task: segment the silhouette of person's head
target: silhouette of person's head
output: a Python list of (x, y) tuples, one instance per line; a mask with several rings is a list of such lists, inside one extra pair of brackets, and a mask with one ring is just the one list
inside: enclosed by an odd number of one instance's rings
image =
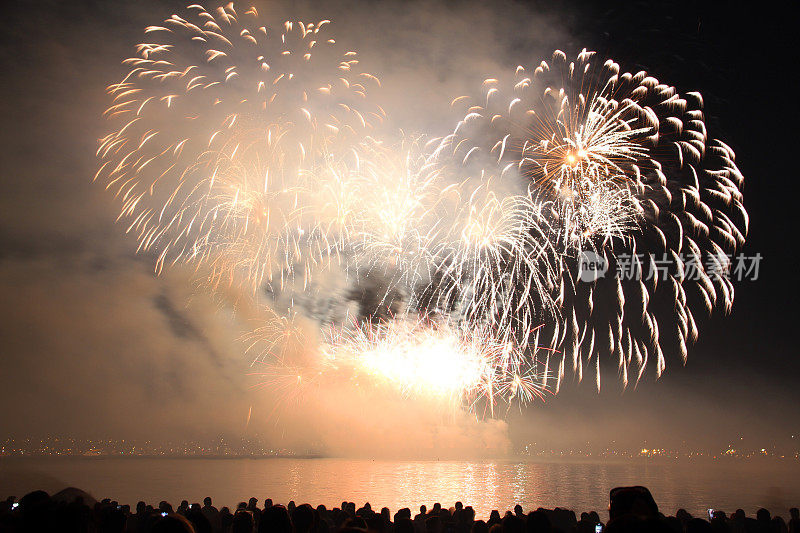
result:
[(196, 533), (213, 533), (213, 529), (210, 522), (202, 512), (199, 504), (193, 504), (190, 510), (186, 514), (186, 518), (192, 525)]
[(778, 516), (774, 516), (771, 521), (771, 531), (779, 532), (783, 533), (788, 531), (786, 524), (782, 517)]
[(312, 507), (307, 504), (303, 504), (296, 507), (294, 511), (291, 514), (291, 520), (294, 527), (295, 533), (309, 533), (314, 525), (314, 512)]
[(703, 519), (697, 518), (693, 518), (687, 522), (685, 529), (686, 533), (711, 533), (713, 529), (710, 523)]
[(528, 514), (526, 529), (528, 533), (549, 533), (552, 529), (550, 520), (545, 512), (541, 510), (537, 510)]
[(189, 521), (183, 516), (176, 514), (172, 514), (165, 516), (163, 516), (156, 521), (150, 530), (153, 533), (196, 533), (195, 529)]
[(425, 533), (442, 533), (442, 524), (441, 519), (437, 514), (426, 519), (425, 524)]
[(395, 521), (394, 528), (394, 533), (414, 533), (414, 526), (412, 521), (408, 518), (399, 518)]
[(292, 533), (292, 524), (288, 510), (281, 505), (273, 505), (263, 510), (259, 524), (259, 533)]
[(488, 533), (489, 530), (487, 524), (482, 520), (478, 520), (472, 523), (471, 529), (471, 533)]
[(47, 492), (39, 490), (27, 494), (20, 499), (19, 504), (19, 508), (22, 513), (26, 513), (33, 510), (37, 510), (50, 504), (51, 500)]
[(212, 505), (212, 498), (210, 497), (205, 497), (203, 500), (203, 502), (204, 506), (209, 507), (213, 506)]
[(517, 516), (508, 512), (501, 522), (503, 529), (503, 533), (524, 533), (524, 524), (521, 519)]
[(252, 533), (254, 526), (253, 516), (248, 510), (238, 510), (234, 515), (231, 529), (231, 533)]
[(650, 492), (647, 488), (640, 486), (634, 486), (630, 487), (618, 487), (611, 490), (610, 495), (610, 499), (609, 516), (611, 521), (626, 516), (630, 516), (644, 520), (655, 518), (658, 516), (658, 507)]
[(463, 511), (462, 518), (467, 522), (473, 522), (475, 518), (475, 512), (473, 507), (471, 506), (466, 506)]

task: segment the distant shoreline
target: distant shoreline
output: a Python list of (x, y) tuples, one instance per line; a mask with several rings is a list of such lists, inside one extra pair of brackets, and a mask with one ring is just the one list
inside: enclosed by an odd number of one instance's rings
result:
[(58, 461), (83, 460), (209, 460), (217, 461), (228, 460), (335, 460), (411, 463), (502, 463), (583, 464), (638, 465), (690, 464), (700, 463), (725, 465), (736, 464), (752, 464), (775, 463), (800, 465), (798, 458), (770, 456), (745, 458), (741, 457), (712, 457), (708, 456), (694, 457), (614, 457), (610, 458), (600, 457), (537, 457), (521, 456), (473, 458), (425, 458), (403, 457), (345, 457), (316, 454), (294, 455), (128, 455), (121, 454), (72, 455), (0, 455), (0, 462)]
[(337, 457), (319, 455), (217, 455), (213, 454), (209, 455), (160, 455), (156, 454), (150, 455), (144, 454), (140, 455), (136, 454), (96, 454), (80, 455), (65, 454), (61, 455), (0, 455), (0, 461), (7, 460), (19, 460), (52, 459), (56, 460), (65, 459), (178, 459), (211, 459), (215, 460), (234, 459), (333, 459)]

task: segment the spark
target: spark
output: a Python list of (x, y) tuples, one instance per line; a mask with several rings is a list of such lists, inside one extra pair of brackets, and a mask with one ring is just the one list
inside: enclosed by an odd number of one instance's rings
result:
[[(438, 139), (377, 129), (388, 118), (372, 96), (382, 82), (361, 68), (357, 54), (328, 35), (330, 21), (266, 24), (255, 9), (237, 12), (230, 4), (209, 12), (199, 4), (146, 29), (147, 38), (125, 62), (129, 73), (106, 89), (111, 101), (104, 115), (111, 129), (96, 150), (100, 165), (95, 179), (113, 193), (127, 230), (137, 237), (140, 252), (154, 252), (157, 270), (183, 263), (205, 273), (211, 288), (236, 287), (257, 301), (265, 294), (286, 296), (285, 312), (265, 311), (263, 321), (244, 338), (260, 382), (292, 401), (300, 401), (308, 391), (330, 381), (394, 389), (403, 397), (434, 399), (444, 405), (495, 414), (495, 406), (529, 403), (559, 389), (569, 362), (579, 379), (593, 369), (600, 389), (600, 355), (615, 356), (622, 382), (641, 378), (650, 360), (659, 376), (666, 366), (658, 322), (674, 324), (679, 353), (685, 360), (688, 344), (698, 336), (691, 300), (700, 300), (708, 313), (719, 304), (729, 311), (734, 289), (725, 275), (730, 255), (743, 245), (748, 223), (740, 191), (743, 181), (728, 145), (708, 138), (702, 115), (702, 99), (696, 92), (683, 95), (643, 72), (623, 73), (614, 61), (599, 62), (585, 49), (572, 61), (560, 50), (529, 72), (520, 65), (511, 84), (486, 77), (477, 96), (456, 97), (450, 104), (465, 110), (453, 133)], [(301, 303), (318, 296), (336, 298), (325, 277), (343, 276), (340, 286), (356, 287), (374, 273), (386, 281), (375, 296), (384, 305), (397, 294), (403, 309), (386, 318), (364, 317), (331, 325), (316, 350), (295, 321)], [(654, 268), (657, 253), (671, 260), (664, 281), (623, 281), (614, 276), (584, 284), (575, 276), (580, 255), (590, 250), (617, 266), (628, 255), (640, 271)], [(667, 319), (649, 304), (656, 292), (667, 290), (675, 301)], [(696, 281), (684, 275), (691, 264), (698, 268)]]
[[(658, 320), (676, 324), (677, 350), (685, 361), (688, 344), (698, 336), (689, 292), (694, 292), (708, 313), (719, 304), (727, 312), (733, 301), (733, 286), (723, 274), (720, 250), (727, 257), (743, 246), (748, 223), (740, 189), (744, 179), (735, 164), (733, 151), (722, 142), (710, 139), (702, 120), (702, 99), (696, 92), (683, 95), (644, 72), (626, 73), (613, 61), (597, 61), (594, 52), (583, 50), (574, 61), (558, 49), (549, 62), (543, 61), (531, 71), (517, 66), (514, 80), (506, 85), (492, 77), (483, 83), (481, 95), (453, 100), (452, 105), (464, 108), (464, 117), (436, 150), (440, 164), (455, 173), (479, 173), (511, 184), (526, 183), (532, 227), (541, 229), (540, 248), (553, 257), (543, 262), (555, 276), (555, 282), (538, 284), (535, 291), (512, 288), (524, 300), (542, 293), (533, 309), (541, 314), (542, 302), (548, 302), (547, 289), (552, 286), (552, 318), (547, 325), (552, 347), (562, 350), (561, 370), (569, 359), (580, 380), (584, 370), (595, 370), (599, 389), (600, 355), (614, 356), (624, 385), (631, 375), (640, 380), (648, 361), (654, 361), (657, 377), (666, 367)], [(663, 281), (642, 279), (625, 282), (614, 275), (587, 284), (574, 278), (582, 252), (593, 251), (615, 267), (630, 263), (640, 272), (654, 271), (657, 261), (669, 263)], [(656, 291), (670, 291), (676, 305), (666, 310), (649, 305)], [(688, 267), (697, 266), (694, 280), (684, 275)]]

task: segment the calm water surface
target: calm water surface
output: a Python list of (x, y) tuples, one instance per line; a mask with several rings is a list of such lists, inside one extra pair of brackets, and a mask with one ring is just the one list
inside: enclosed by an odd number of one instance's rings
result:
[(671, 514), (681, 507), (701, 516), (709, 506), (730, 512), (740, 507), (749, 514), (764, 506), (785, 517), (790, 506), (800, 506), (800, 464), (788, 462), (726, 463), (630, 463), (414, 461), (398, 461), (331, 459), (197, 459), (33, 458), (0, 460), (0, 497), (41, 488), (53, 492), (67, 486), (81, 487), (98, 498), (108, 497), (133, 506), (140, 498), (153, 504), (165, 498), (176, 506), (183, 498), (196, 503), (209, 494), (218, 506), (232, 506), (253, 496), (262, 501), (268, 496), (277, 502), (295, 501), (337, 506), (344, 500), (389, 507), (392, 511), (405, 506), (413, 508), (438, 501), (450, 507), (456, 500), (472, 505), (480, 517), (486, 518), (492, 509), (510, 509), (518, 502), (527, 510), (539, 507), (566, 507), (576, 511), (597, 510), (604, 516), (608, 505), (608, 491), (615, 486), (639, 484), (649, 487), (662, 511)]

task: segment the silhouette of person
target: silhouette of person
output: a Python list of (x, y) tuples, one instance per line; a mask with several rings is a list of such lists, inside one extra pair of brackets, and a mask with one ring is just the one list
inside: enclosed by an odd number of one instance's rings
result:
[(795, 507), (790, 509), (790, 518), (788, 526), (789, 533), (800, 533), (800, 510)]
[(220, 512), (213, 505), (211, 497), (205, 497), (203, 500), (203, 506), (200, 511), (210, 525), (214, 533), (222, 533), (222, 524)]

